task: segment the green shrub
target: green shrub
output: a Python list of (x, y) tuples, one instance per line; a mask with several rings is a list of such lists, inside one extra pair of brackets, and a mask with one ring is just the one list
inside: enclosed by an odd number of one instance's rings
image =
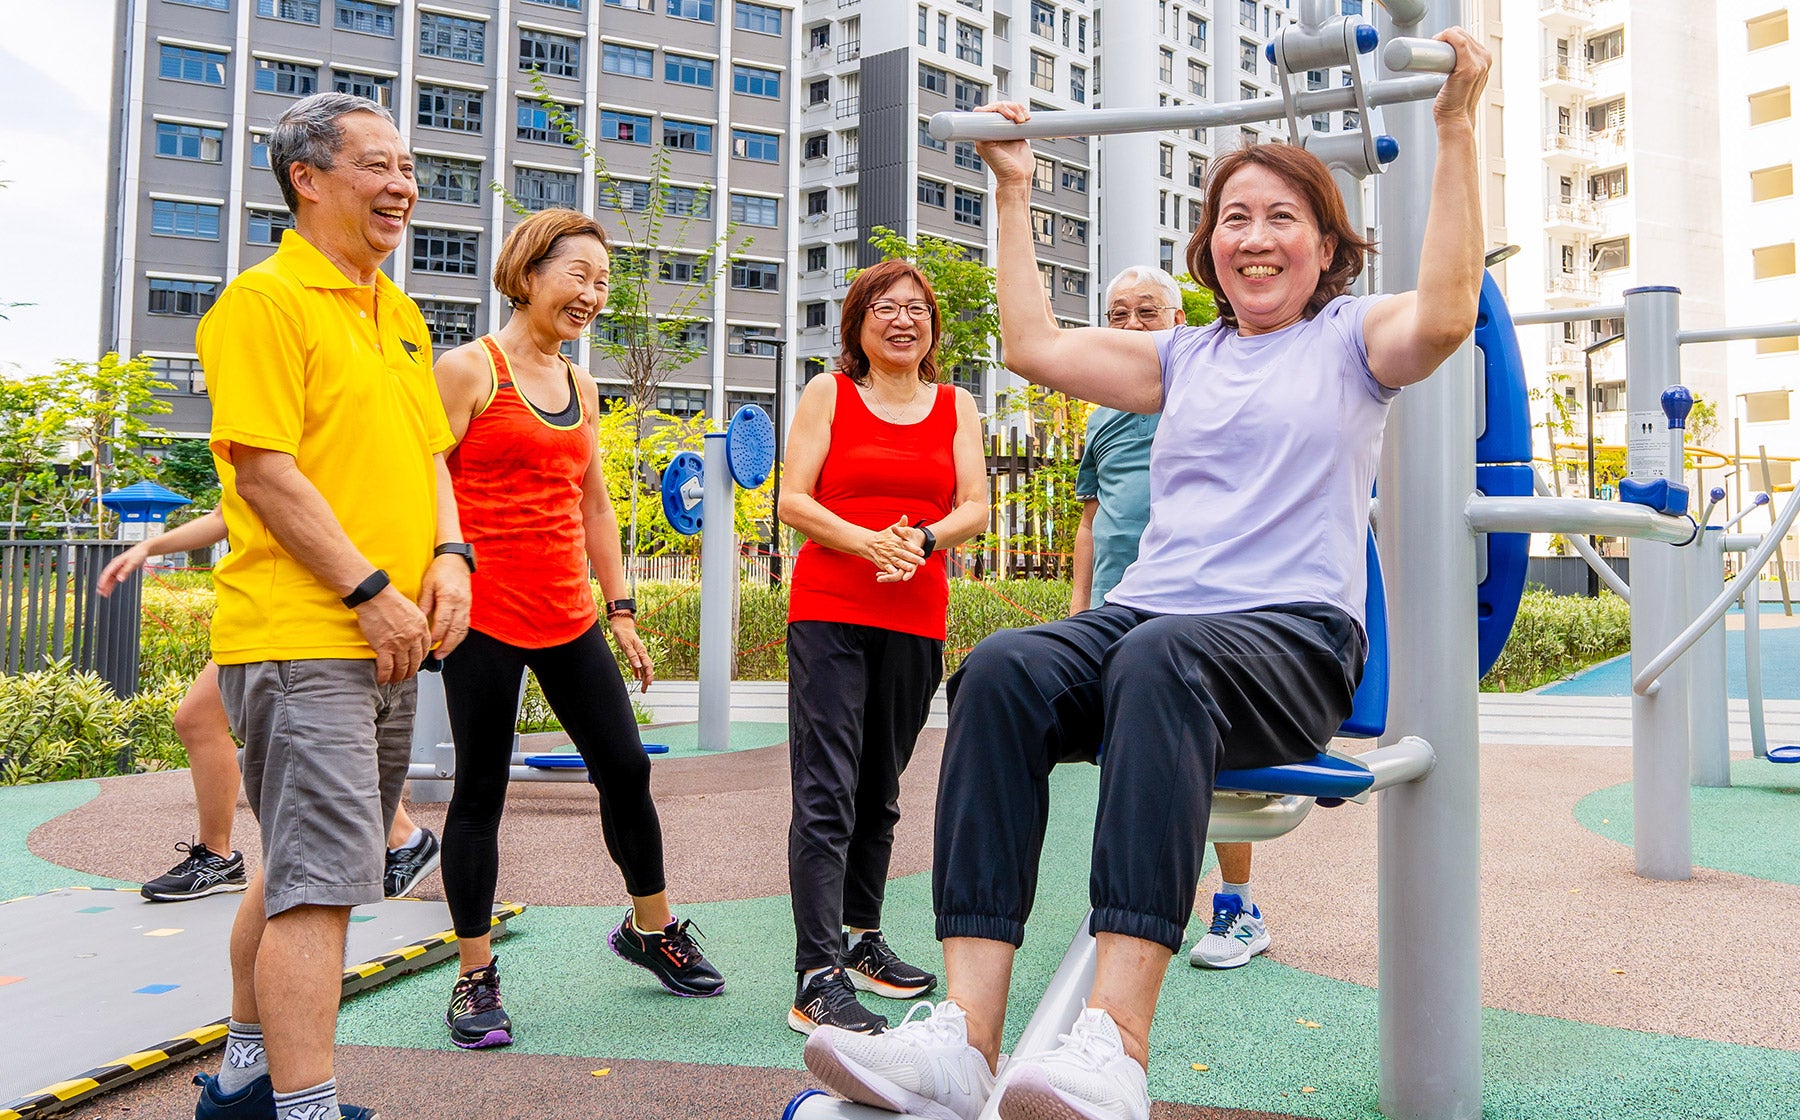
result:
[(1562, 678), (1599, 661), (1627, 652), (1630, 644), (1629, 604), (1607, 590), (1596, 599), (1574, 596), (1558, 596), (1535, 587), (1524, 594), (1509, 641), (1481, 685), (1483, 691), (1524, 691)]
[(66, 658), (39, 671), (0, 678), (0, 786), (93, 777), (186, 765), (186, 757), (174, 735), (171, 718), (186, 685), (180, 678), (160, 678), (131, 699), (120, 699), (104, 681), (91, 672), (76, 673)]

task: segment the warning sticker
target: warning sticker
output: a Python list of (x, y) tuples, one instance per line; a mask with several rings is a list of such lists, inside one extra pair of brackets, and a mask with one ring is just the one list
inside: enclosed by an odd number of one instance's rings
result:
[(1627, 427), (1627, 456), (1628, 476), (1634, 480), (1645, 480), (1666, 477), (1669, 452), (1667, 417), (1660, 409), (1629, 412)]

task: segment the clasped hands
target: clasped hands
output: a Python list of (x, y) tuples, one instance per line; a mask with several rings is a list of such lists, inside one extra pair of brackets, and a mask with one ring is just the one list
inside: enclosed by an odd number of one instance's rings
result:
[(925, 561), (924, 532), (910, 525), (904, 516), (885, 529), (869, 531), (861, 554), (877, 566), (877, 582), (887, 583), (910, 581)]

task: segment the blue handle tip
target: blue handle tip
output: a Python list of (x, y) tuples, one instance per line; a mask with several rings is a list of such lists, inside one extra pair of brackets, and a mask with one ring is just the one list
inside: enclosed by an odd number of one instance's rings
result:
[(1365, 23), (1357, 26), (1355, 30), (1355, 43), (1358, 53), (1365, 54), (1372, 52), (1379, 43), (1379, 34), (1376, 28), (1372, 25)]
[(1375, 142), (1376, 155), (1378, 162), (1385, 165), (1394, 161), (1399, 153), (1399, 146), (1397, 141), (1393, 136), (1382, 135), (1376, 137)]

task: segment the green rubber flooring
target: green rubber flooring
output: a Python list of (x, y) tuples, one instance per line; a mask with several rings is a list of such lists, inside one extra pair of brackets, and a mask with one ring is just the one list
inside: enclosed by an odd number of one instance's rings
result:
[[(1800, 765), (1773, 763), (1752, 758), (1731, 763), (1731, 788), (1692, 788), (1691, 845), (1694, 864), (1722, 871), (1800, 886)], [(1593, 792), (1576, 804), (1576, 819), (1589, 830), (1630, 846), (1633, 827), (1632, 786), (1625, 783)], [(1791, 1115), (1800, 1116), (1800, 1101), (1796, 1101)]]

